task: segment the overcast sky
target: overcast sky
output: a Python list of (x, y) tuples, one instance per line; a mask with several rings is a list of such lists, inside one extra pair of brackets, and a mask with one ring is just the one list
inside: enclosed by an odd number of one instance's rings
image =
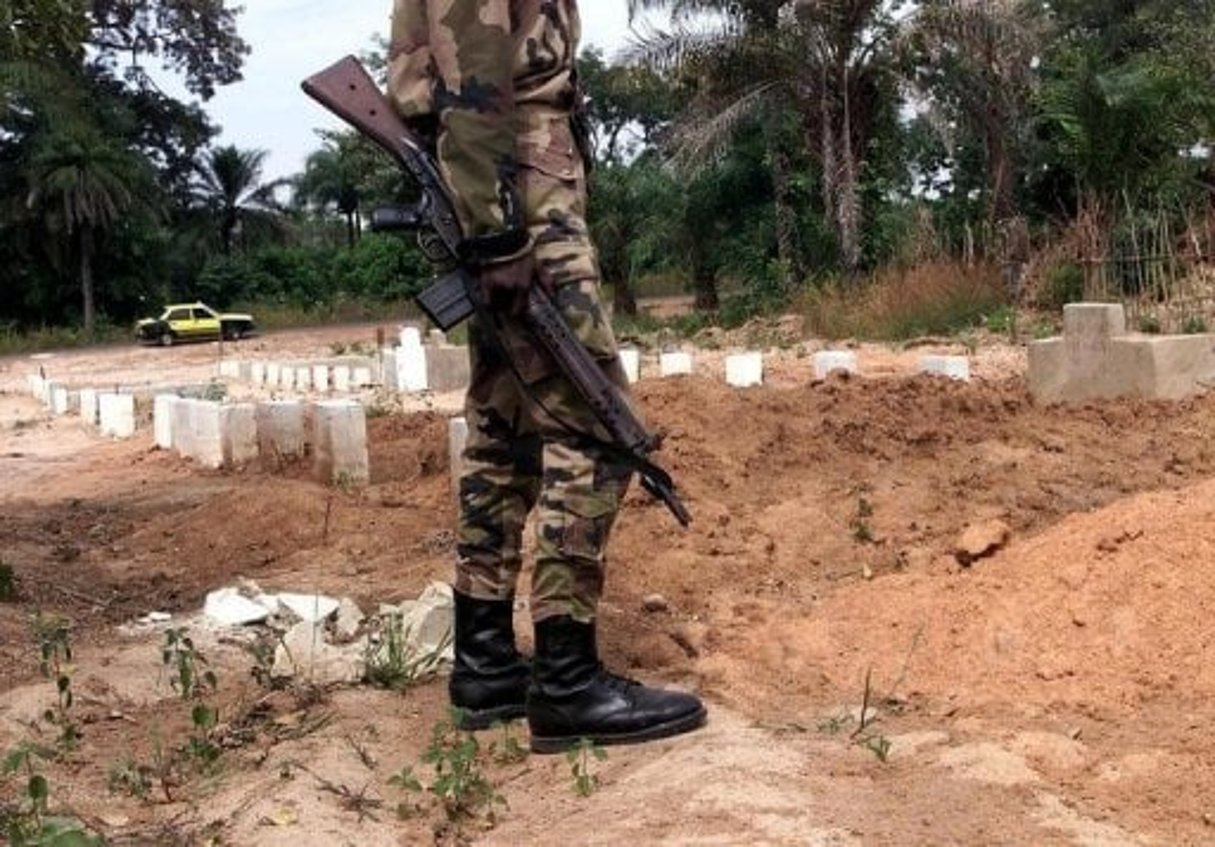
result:
[[(245, 11), (238, 17), (238, 31), (253, 49), (243, 68), (244, 81), (220, 89), (204, 108), (223, 131), (217, 143), (269, 151), (263, 177), (269, 179), (299, 173), (308, 154), (320, 146), (313, 129), (343, 126), (300, 91), (299, 81), (349, 53), (358, 54), (371, 47), (374, 34), (388, 35), (392, 0), (245, 0)], [(585, 0), (580, 5), (583, 22), (583, 46), (596, 45), (610, 56), (629, 41), (626, 0)]]

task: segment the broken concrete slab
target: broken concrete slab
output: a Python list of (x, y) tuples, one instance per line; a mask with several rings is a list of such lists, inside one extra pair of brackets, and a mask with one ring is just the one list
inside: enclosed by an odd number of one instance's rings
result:
[(1215, 336), (1208, 334), (1173, 336), (1146, 335), (1126, 332), (1124, 311), (1120, 304), (1078, 303), (1064, 306), (1064, 337), (1031, 342), (1028, 348), (1028, 380), (1031, 393), (1039, 402), (1078, 402), (1119, 397), (1138, 397), (1146, 399), (1180, 399), (1208, 387), (1215, 378)]
[(339, 603), (334, 622), (334, 634), (342, 642), (353, 640), (359, 633), (362, 627), (365, 616), (358, 604), (348, 597), (343, 597)]
[(223, 626), (240, 626), (264, 621), (276, 610), (273, 606), (263, 602), (261, 598), (253, 598), (246, 596), (239, 587), (226, 587), (208, 593), (205, 599), (203, 613), (213, 623)]
[(302, 621), (285, 633), (276, 648), (271, 674), (277, 678), (293, 678), (306, 680), (318, 685), (357, 682), (364, 677), (364, 657), (366, 649), (361, 641), (342, 646), (336, 646), (327, 642), (323, 623)]
[(340, 604), (338, 600), (324, 595), (281, 592), (274, 595), (279, 605), (296, 618), (302, 621), (315, 623), (325, 620), (338, 611)]
[(258, 403), (255, 414), (256, 437), (260, 459), (265, 466), (276, 469), (286, 462), (303, 456), (306, 449), (305, 404), (300, 400), (281, 400)]

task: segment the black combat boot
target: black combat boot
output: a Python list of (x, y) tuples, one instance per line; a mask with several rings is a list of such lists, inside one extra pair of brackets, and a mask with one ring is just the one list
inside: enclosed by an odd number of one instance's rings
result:
[(527, 713), (533, 753), (556, 753), (570, 748), (585, 738), (596, 744), (621, 744), (642, 742), (686, 732), (703, 725), (707, 713), (701, 701), (691, 694), (655, 689), (606, 671), (597, 657), (595, 624), (579, 623), (566, 615), (543, 620), (535, 625), (536, 646), (531, 687), (528, 692)]
[(451, 705), (461, 710), (460, 728), (466, 730), (486, 729), (499, 721), (504, 722), (523, 717), (530, 674), (530, 665), (516, 650), (512, 620), (513, 600), (480, 600), (454, 592), (455, 605), (454, 646), (455, 663), (449, 683)]

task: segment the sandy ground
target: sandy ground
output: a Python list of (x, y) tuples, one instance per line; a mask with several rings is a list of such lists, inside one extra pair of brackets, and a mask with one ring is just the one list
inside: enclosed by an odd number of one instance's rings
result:
[[(1215, 843), (1212, 638), (1215, 396), (1168, 404), (1124, 401), (1069, 408), (1035, 406), (1024, 389), (1022, 349), (982, 343), (968, 385), (913, 375), (917, 355), (959, 347), (856, 348), (865, 377), (812, 380), (808, 355), (822, 345), (774, 329), (704, 337), (696, 377), (653, 380), (656, 348), (648, 350), (638, 391), (647, 419), (667, 436), (661, 460), (677, 480), (696, 519), (685, 532), (639, 490), (630, 495), (613, 541), (601, 630), (608, 664), (641, 678), (698, 690), (711, 706), (709, 727), (693, 735), (633, 748), (614, 748), (592, 765), (599, 787), (588, 799), (576, 795), (564, 756), (484, 763), (507, 805), (492, 827), (476, 821), (455, 831), (432, 803), (401, 820), (396, 805), (412, 797), (387, 781), (405, 764), (416, 766), (446, 708), (442, 679), (394, 693), (363, 686), (268, 691), (252, 677), (247, 634), (210, 631), (192, 622), (207, 591), (247, 577), (268, 588), (348, 594), (366, 608), (409, 597), (450, 571), (452, 521), (445, 420), (459, 397), (424, 397), (369, 420), (373, 478), (366, 490), (341, 491), (313, 482), (302, 468), (211, 472), (155, 450), (146, 432), (130, 442), (103, 442), (70, 418), (53, 419), (24, 394), (24, 375), (37, 368), (72, 385), (205, 383), (217, 373), (218, 344), (158, 350), (129, 347), (0, 361), (0, 558), (15, 571), (18, 599), (0, 605), (0, 747), (55, 734), (39, 717), (56, 695), (40, 674), (28, 617), (38, 609), (73, 619), (73, 709), (84, 735), (76, 750), (46, 765), (54, 806), (72, 811), (120, 844), (386, 845), (468, 841), (487, 844), (1163, 845)], [(162, 631), (120, 626), (154, 609), (187, 623), (216, 673), (226, 748), (219, 773), (159, 786), (144, 800), (107, 788), (111, 771), (125, 759), (146, 763), (185, 738), (189, 724), (161, 666)], [(223, 350), (244, 358), (328, 356), (337, 345), (372, 344), (376, 327), (358, 326), (271, 335)], [(723, 385), (721, 357), (742, 340), (770, 345), (764, 388), (734, 391)], [(999, 520), (1012, 532), (1005, 547), (964, 567), (954, 551), (968, 526)], [(504, 749), (504, 733), (482, 733), (482, 748)], [(668, 608), (647, 612), (642, 599), (657, 592)], [(12, 803), (21, 785), (10, 778), (0, 788)]]

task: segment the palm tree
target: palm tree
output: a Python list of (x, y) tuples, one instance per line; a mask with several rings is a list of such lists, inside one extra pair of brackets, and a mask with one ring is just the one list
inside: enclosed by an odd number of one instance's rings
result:
[(79, 277), (85, 333), (92, 335), (96, 324), (95, 287), (93, 264), (99, 240), (112, 229), (122, 215), (146, 195), (142, 161), (134, 154), (87, 126), (66, 124), (52, 131), (38, 143), (31, 158), (28, 173), (27, 207), (41, 217), (48, 232), (55, 236), (50, 242), (62, 248), (59, 258), (65, 257), (75, 264)]
[[(883, 96), (882, 78), (890, 72), (888, 49), (897, 30), (890, 0), (653, 0), (630, 0), (630, 10), (666, 8), (678, 26), (709, 10), (716, 13), (715, 26), (660, 35), (639, 46), (631, 55), (642, 62), (674, 65), (702, 80), (696, 97), (682, 115), (677, 134), (685, 161), (701, 161), (723, 150), (740, 121), (760, 117), (767, 128), (780, 125), (773, 117), (786, 114), (791, 103), (806, 133), (805, 152), (818, 162), (825, 207), (836, 231), (845, 272), (853, 273), (860, 267), (862, 216), (860, 181), (863, 158)], [(788, 199), (789, 162), (773, 139), (772, 161), (779, 254), (787, 265), (794, 259), (789, 242), (794, 223)]]
[(196, 190), (201, 202), (218, 219), (221, 250), (226, 255), (230, 255), (238, 234), (250, 228), (280, 232), (285, 226), (281, 213), (281, 207), (275, 198), (275, 191), (287, 182), (281, 179), (265, 183), (261, 181), (262, 167), (268, 152), (260, 150), (242, 150), (233, 145), (217, 147), (209, 152), (199, 170), (199, 184)]

